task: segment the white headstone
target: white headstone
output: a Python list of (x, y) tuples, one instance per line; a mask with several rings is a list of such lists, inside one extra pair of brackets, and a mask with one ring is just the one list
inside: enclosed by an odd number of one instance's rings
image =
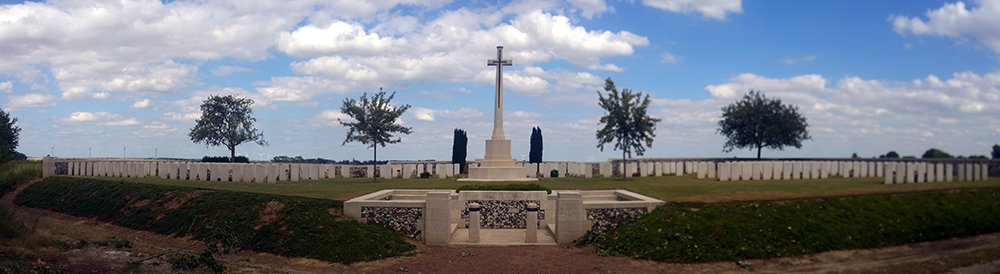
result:
[(934, 163), (925, 163), (926, 173), (926, 182), (935, 182), (936, 180), (936, 171), (935, 169), (936, 167)]
[(404, 164), (403, 167), (402, 174), (402, 178), (405, 179), (410, 179), (411, 177), (411, 175), (414, 171), (415, 165), (411, 164)]
[(761, 163), (762, 173), (762, 180), (772, 180), (772, 177), (774, 173), (774, 162), (768, 161)]
[(786, 162), (773, 162), (773, 178), (777, 180), (784, 180), (789, 179), (784, 176), (785, 170), (784, 171), (785, 163)]
[(751, 180), (761, 180), (762, 176), (762, 163), (760, 162), (751, 162), (753, 163), (749, 164), (751, 166), (750, 170), (751, 172), (749, 178)]
[(884, 166), (882, 169), (884, 173), (884, 184), (893, 184), (893, 173), (895, 170), (895, 165), (885, 162), (881, 162), (880, 165)]
[(722, 162), (724, 163), (718, 163), (718, 167), (719, 181), (729, 181), (730, 179), (730, 170), (729, 163)]
[(699, 179), (703, 179), (707, 177), (707, 163), (703, 162), (697, 162), (697, 178)]
[(242, 182), (246, 182), (248, 183), (253, 181), (254, 179), (255, 165), (254, 165), (247, 163), (246, 164), (242, 164)]
[(684, 175), (684, 165), (682, 161), (676, 161), (678, 162), (674, 162), (674, 168), (675, 172), (673, 173), (677, 176), (681, 176)]
[(944, 174), (945, 182), (951, 182), (953, 181), (954, 171), (954, 164), (948, 163), (949, 164), (944, 164)]
[(749, 162), (744, 162), (740, 164), (742, 165), (741, 176), (742, 180), (746, 181), (749, 180), (754, 180), (752, 179), (758, 175), (753, 172), (753, 163)]
[(975, 164), (971, 164), (972, 168), (972, 172), (971, 181), (980, 181), (981, 179), (981, 170), (980, 172), (981, 165), (977, 163), (973, 163)]
[(981, 180), (988, 180), (988, 177), (989, 165), (985, 163), (982, 163), (980, 167), (980, 176)]
[(894, 183), (901, 184), (905, 184), (906, 182), (906, 173), (907, 169), (906, 164), (905, 162), (902, 163), (896, 162), (896, 174), (896, 182)]
[(906, 165), (906, 182), (909, 183), (916, 183), (916, 179), (915, 178), (917, 171), (917, 166), (915, 163), (911, 162), (907, 162)]
[(802, 179), (803, 167), (803, 166), (802, 162), (793, 162), (792, 165), (792, 179)]
[(731, 180), (735, 181), (742, 180), (747, 180), (749, 175), (744, 175), (743, 173), (744, 165), (747, 163), (739, 162), (732, 162), (730, 163), (731, 175)]
[(716, 162), (712, 161), (711, 161), (707, 163), (708, 172), (707, 170), (708, 178), (712, 179), (716, 178), (717, 172), (717, 166)]

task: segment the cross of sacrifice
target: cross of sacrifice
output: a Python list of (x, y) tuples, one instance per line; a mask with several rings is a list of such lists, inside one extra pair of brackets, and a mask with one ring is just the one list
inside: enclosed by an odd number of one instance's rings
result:
[(494, 127), (491, 139), (496, 140), (501, 140), (505, 139), (503, 128), (503, 99), (502, 76), (502, 66), (511, 66), (512, 64), (511, 59), (503, 59), (502, 56), (503, 46), (497, 46), (497, 59), (488, 59), (488, 66), (497, 66), (495, 102), (494, 117)]

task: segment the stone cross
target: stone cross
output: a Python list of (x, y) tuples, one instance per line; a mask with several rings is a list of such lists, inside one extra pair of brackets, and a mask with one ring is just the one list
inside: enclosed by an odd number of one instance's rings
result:
[(502, 54), (503, 46), (497, 46), (497, 59), (488, 59), (488, 66), (497, 66), (495, 101), (494, 118), (494, 127), (491, 139), (494, 140), (501, 140), (505, 139), (503, 128), (503, 100), (502, 77), (502, 66), (511, 66), (512, 64), (511, 59), (502, 59)]

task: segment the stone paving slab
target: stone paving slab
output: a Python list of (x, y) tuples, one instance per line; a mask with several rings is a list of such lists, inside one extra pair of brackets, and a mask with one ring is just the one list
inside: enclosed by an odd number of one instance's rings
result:
[(525, 243), (525, 229), (480, 229), (480, 239), (479, 243), (468, 243), (468, 229), (461, 228), (456, 230), (452, 235), (449, 246), (515, 246), (538, 245), (557, 245), (554, 234), (546, 229), (540, 227), (537, 231), (537, 243)]

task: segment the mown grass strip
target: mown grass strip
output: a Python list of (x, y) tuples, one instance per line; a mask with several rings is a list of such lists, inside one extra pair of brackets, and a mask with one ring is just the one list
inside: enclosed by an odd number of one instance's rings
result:
[(511, 184), (491, 185), (463, 185), (457, 188), (455, 192), (467, 191), (465, 190), (472, 191), (546, 191), (549, 195), (553, 191), (549, 188), (534, 183), (530, 184), (519, 184), (509, 183)]
[(409, 253), (416, 248), (402, 237), (384, 226), (339, 219), (343, 204), (337, 201), (253, 193), (209, 190), (184, 187), (153, 185), (69, 177), (50, 177), (27, 188), (14, 200), (17, 205), (49, 209), (78, 216), (93, 217), (127, 227), (178, 236), (190, 236), (203, 241), (229, 244), (235, 247), (293, 257), (305, 257), (344, 263), (385, 258)]
[(689, 263), (763, 258), (799, 255), (834, 250), (872, 248), (1000, 232), (1000, 190), (994, 189), (935, 192), (814, 199), (779, 202), (668, 203), (632, 223), (601, 234), (589, 234), (579, 241), (580, 245), (590, 243), (596, 244), (601, 254), (620, 255), (666, 262)]

